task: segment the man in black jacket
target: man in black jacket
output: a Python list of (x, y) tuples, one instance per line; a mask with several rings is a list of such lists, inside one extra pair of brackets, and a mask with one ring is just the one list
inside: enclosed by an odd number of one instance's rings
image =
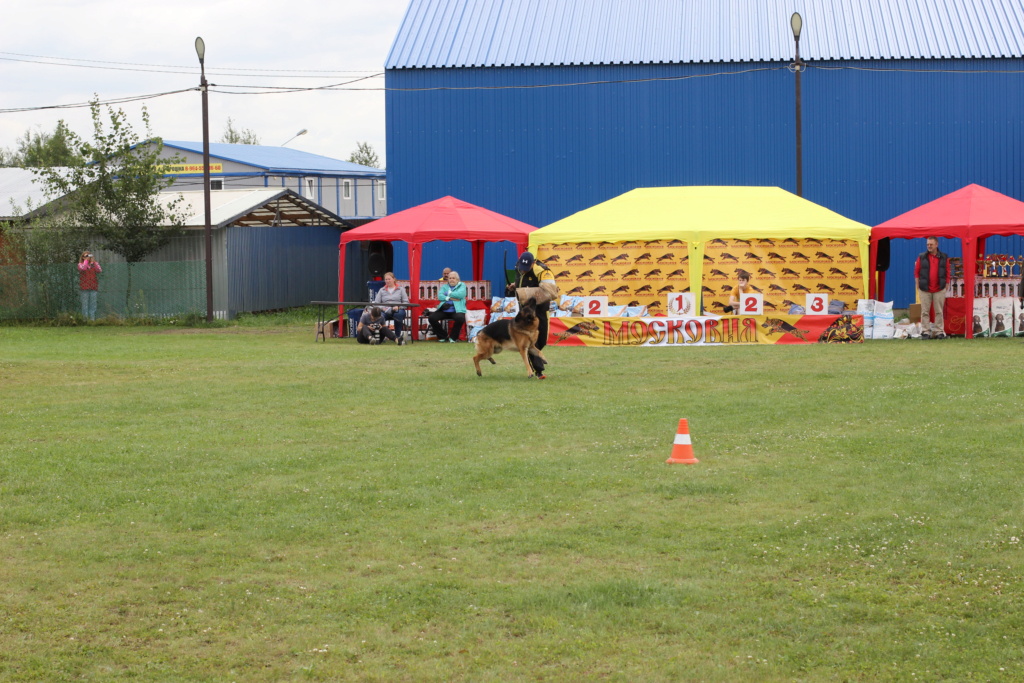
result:
[[(514, 283), (508, 285), (506, 291), (508, 296), (517, 295), (520, 304), (532, 297), (537, 303), (536, 312), (539, 323), (537, 349), (543, 349), (546, 344), (548, 336), (548, 313), (551, 303), (558, 295), (558, 289), (553, 274), (545, 264), (536, 260), (533, 254), (527, 251), (520, 255), (516, 265), (517, 276)], [(530, 353), (529, 358), (535, 374), (539, 379), (544, 379), (544, 360)]]
[[(915, 276), (921, 308), (922, 339), (934, 338), (939, 339), (945, 338), (943, 311), (946, 287), (949, 280), (950, 266), (947, 255), (938, 250), (938, 237), (927, 237), (927, 251), (920, 254), (915, 263)], [(934, 319), (929, 315), (934, 305)]]

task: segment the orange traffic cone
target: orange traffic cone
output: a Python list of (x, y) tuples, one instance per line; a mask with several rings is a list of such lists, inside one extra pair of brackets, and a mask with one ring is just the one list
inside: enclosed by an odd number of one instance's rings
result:
[(666, 462), (670, 464), (695, 464), (699, 462), (694, 456), (689, 433), (687, 419), (680, 419), (675, 439), (671, 456)]

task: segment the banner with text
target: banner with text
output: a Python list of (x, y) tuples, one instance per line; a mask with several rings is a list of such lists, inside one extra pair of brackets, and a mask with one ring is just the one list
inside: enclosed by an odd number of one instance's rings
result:
[(840, 343), (860, 343), (864, 341), (863, 316), (855, 315), (782, 315), (778, 316), (730, 316), (611, 318), (552, 317), (549, 321), (548, 345), (567, 346), (665, 346)]

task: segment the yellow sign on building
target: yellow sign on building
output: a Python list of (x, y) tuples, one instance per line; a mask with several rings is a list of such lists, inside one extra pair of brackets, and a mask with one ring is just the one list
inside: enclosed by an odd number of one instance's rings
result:
[[(185, 164), (173, 164), (162, 166), (161, 171), (165, 174), (171, 175), (190, 174), (201, 174), (205, 171), (202, 163), (187, 163)], [(223, 173), (223, 164), (220, 163), (210, 164), (210, 173)]]

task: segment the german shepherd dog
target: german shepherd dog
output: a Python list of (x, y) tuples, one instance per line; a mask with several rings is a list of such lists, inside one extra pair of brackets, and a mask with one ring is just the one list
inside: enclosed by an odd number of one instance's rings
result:
[[(489, 324), (476, 335), (475, 342), (475, 354), (472, 359), (478, 376), (482, 376), (480, 361), (484, 359), (496, 365), (493, 356), (504, 350), (515, 349), (519, 351), (528, 372), (528, 378), (533, 378), (534, 372), (529, 356), (534, 356), (541, 369), (547, 360), (536, 346), (538, 338), (539, 322), (536, 313), (536, 301), (532, 298), (522, 304), (515, 318), (498, 320)], [(537, 372), (540, 378), (544, 377), (543, 372)]]

